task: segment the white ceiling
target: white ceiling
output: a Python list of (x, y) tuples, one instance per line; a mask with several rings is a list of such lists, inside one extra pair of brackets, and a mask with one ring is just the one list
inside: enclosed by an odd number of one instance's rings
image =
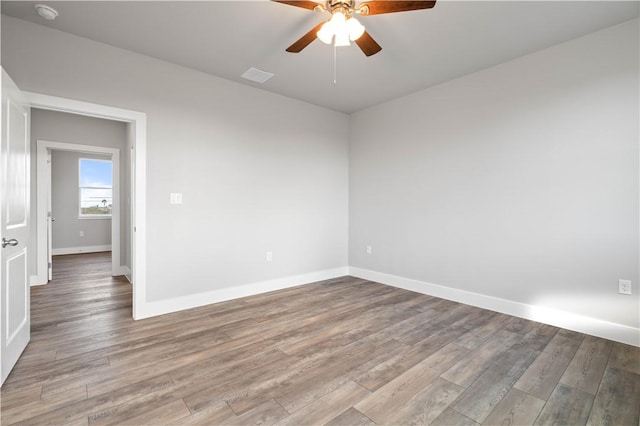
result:
[[(368, 59), (355, 45), (337, 49), (337, 84), (333, 82), (333, 48), (317, 40), (299, 54), (288, 53), (283, 50), (318, 23), (327, 19), (327, 15), (268, 1), (3, 1), (2, 13), (157, 58), (335, 110), (350, 113), (580, 36), (639, 16), (638, 1), (529, 1), (461, 1), (439, 0), (434, 9), (364, 17), (359, 19), (384, 50)], [(262, 85), (244, 80), (239, 76), (252, 66), (276, 74), (273, 78)], [(40, 18), (33, 7), (37, 3), (45, 3), (57, 9), (60, 15), (53, 23)]]

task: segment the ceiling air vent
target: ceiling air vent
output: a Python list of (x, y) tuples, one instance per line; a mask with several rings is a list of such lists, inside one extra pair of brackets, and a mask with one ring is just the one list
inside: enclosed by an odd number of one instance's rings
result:
[(241, 77), (245, 79), (259, 83), (263, 83), (270, 79), (275, 74), (267, 72), (252, 67), (244, 73)]

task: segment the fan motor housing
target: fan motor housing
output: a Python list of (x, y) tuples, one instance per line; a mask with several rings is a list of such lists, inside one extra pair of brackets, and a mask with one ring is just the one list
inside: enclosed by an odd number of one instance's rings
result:
[(326, 2), (326, 6), (327, 10), (331, 11), (338, 8), (342, 8), (346, 9), (350, 11), (353, 11), (355, 7), (355, 0), (329, 0)]

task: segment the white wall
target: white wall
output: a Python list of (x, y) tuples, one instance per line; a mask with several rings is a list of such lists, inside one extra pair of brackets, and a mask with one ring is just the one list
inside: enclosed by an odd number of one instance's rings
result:
[[(148, 125), (147, 144), (147, 300), (155, 301), (347, 266), (348, 177), (347, 168), (348, 116), (113, 47), (2, 15), (2, 65), (23, 90), (146, 112)], [(169, 194), (173, 192), (182, 192), (183, 205), (169, 205)], [(273, 262), (265, 262), (265, 251), (273, 251)]]
[(101, 246), (111, 246), (111, 218), (79, 219), (79, 158), (110, 160), (108, 156), (89, 155), (75, 152), (53, 150), (52, 155), (51, 171), (52, 181), (52, 216), (57, 220), (53, 223), (52, 242), (53, 252), (66, 252), (70, 249), (83, 248)]
[[(126, 123), (34, 108), (31, 112), (31, 151), (32, 155), (31, 174), (31, 181), (34, 186), (31, 192), (32, 219), (31, 238), (32, 247), (36, 246), (37, 238), (36, 219), (36, 210), (37, 200), (35, 187), (37, 166), (35, 157), (37, 140), (43, 140), (120, 149), (121, 154), (126, 151), (127, 129)], [(77, 220), (77, 213), (74, 220), (71, 212), (58, 214), (55, 197), (52, 201), (53, 212), (56, 219), (53, 230), (53, 248), (63, 248), (104, 245), (96, 241), (107, 239), (106, 244), (111, 244), (110, 221), (100, 220)], [(130, 257), (125, 256), (131, 243), (128, 230), (124, 225), (130, 222), (130, 212), (124, 201), (129, 199), (130, 187), (124, 183), (129, 173), (128, 159), (122, 154), (120, 159), (121, 205), (121, 265), (131, 267)], [(57, 162), (62, 161), (69, 164), (59, 165), (57, 171), (65, 175), (65, 180), (77, 179), (78, 167), (77, 162), (78, 154), (59, 151), (53, 151), (53, 156), (58, 156)], [(31, 275), (37, 275), (36, 251), (31, 249)], [(52, 179), (56, 176), (56, 158), (54, 157), (54, 166), (52, 170)], [(67, 166), (75, 168), (73, 174), (64, 172)], [(84, 239), (78, 238), (81, 229), (86, 231)], [(67, 205), (63, 200), (57, 200), (59, 205)], [(76, 162), (72, 164), (67, 162), (72, 161), (72, 155)], [(54, 198), (57, 189), (54, 182)], [(106, 237), (100, 237), (106, 232)]]
[[(639, 328), (639, 144), (638, 19), (491, 68), (352, 115), (350, 154), (350, 266), (418, 280), (426, 290), (429, 283), (540, 307), (546, 307), (630, 327)], [(633, 296), (618, 295), (618, 278), (633, 280)], [(372, 255), (365, 254), (366, 245), (372, 245)]]
[[(629, 327), (638, 327), (639, 236), (638, 115), (638, 20), (623, 24), (352, 115), (351, 117), (60, 32), (2, 16), (2, 64), (24, 90), (144, 111), (148, 118), (148, 300), (159, 301), (347, 265), (347, 234), (350, 239), (349, 264), (363, 271), (376, 271), (444, 286), (530, 306), (548, 307)], [(633, 297), (616, 293), (618, 277), (633, 280)], [(183, 192), (184, 205), (168, 204), (170, 192)], [(266, 250), (274, 252), (274, 262), (264, 262)], [(372, 255), (365, 254), (366, 244), (374, 246)]]

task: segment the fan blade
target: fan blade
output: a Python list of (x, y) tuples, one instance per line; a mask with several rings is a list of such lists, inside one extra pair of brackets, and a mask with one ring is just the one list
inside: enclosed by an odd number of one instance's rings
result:
[(301, 51), (317, 38), (317, 33), (325, 22), (322, 22), (315, 27), (286, 49), (287, 52), (295, 53), (299, 53)]
[(411, 1), (389, 0), (372, 0), (361, 4), (359, 8), (364, 8), (362, 14), (368, 16), (389, 13), (408, 11), (433, 8), (436, 4), (436, 0), (419, 0)]
[(297, 1), (279, 0), (272, 0), (272, 1), (280, 3), (298, 7), (307, 9), (312, 10), (314, 10), (316, 6), (320, 6), (320, 4), (314, 1), (306, 0)]
[(382, 47), (371, 37), (369, 33), (365, 31), (362, 36), (355, 40), (355, 42), (360, 48), (367, 57), (371, 56), (377, 53), (382, 50)]

